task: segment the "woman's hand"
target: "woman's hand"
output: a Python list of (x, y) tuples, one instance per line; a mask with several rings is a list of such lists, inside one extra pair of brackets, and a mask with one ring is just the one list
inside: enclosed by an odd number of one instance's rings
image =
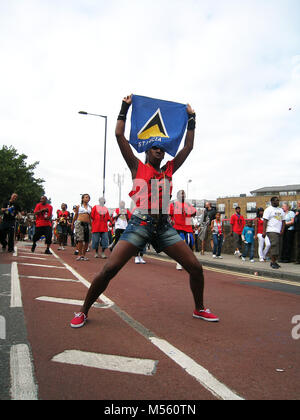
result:
[(187, 109), (187, 113), (190, 114), (194, 114), (195, 112), (193, 108), (192, 108), (190, 104), (187, 104), (187, 108), (185, 109)]
[(132, 93), (131, 95), (124, 97), (123, 100), (125, 102), (129, 105), (133, 104), (132, 103), (132, 95), (133, 97)]

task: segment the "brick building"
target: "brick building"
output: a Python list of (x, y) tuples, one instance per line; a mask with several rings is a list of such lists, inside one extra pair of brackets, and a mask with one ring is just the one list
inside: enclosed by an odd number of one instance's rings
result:
[(249, 197), (245, 194), (240, 194), (239, 196), (227, 197), (222, 197), (217, 199), (217, 210), (221, 212), (222, 217), (228, 219), (235, 213), (235, 209), (238, 205), (241, 209), (241, 213), (244, 217), (252, 219), (256, 217), (256, 210), (260, 207), (265, 208), (270, 205), (270, 199), (274, 196), (279, 196), (281, 206), (283, 202), (288, 202), (292, 210), (297, 208), (297, 201), (300, 200), (300, 184), (295, 185), (276, 186), (270, 187), (266, 187), (251, 191)]

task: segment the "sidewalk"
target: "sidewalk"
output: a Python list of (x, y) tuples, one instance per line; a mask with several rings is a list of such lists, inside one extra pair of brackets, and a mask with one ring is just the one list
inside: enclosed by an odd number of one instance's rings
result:
[[(259, 262), (256, 258), (254, 263), (250, 263), (249, 258), (244, 263), (239, 257), (232, 255), (224, 254), (222, 259), (213, 259), (211, 252), (205, 252), (205, 255), (200, 255), (200, 253), (195, 253), (196, 256), (201, 263), (205, 266), (217, 268), (225, 270), (272, 278), (278, 279), (298, 281), (300, 282), (300, 265), (292, 263), (278, 263), (282, 267), (278, 269), (272, 269), (270, 266), (270, 262)], [(152, 248), (146, 255), (158, 255)], [(160, 256), (169, 260), (171, 259), (165, 254), (161, 252)]]

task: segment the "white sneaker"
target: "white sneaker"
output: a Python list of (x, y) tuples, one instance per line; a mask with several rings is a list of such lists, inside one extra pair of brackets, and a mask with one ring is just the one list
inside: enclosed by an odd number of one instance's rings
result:
[(146, 264), (146, 262), (140, 255), (139, 257), (141, 265), (142, 264)]
[(96, 253), (94, 257), (97, 258), (99, 258), (99, 255)]
[(178, 270), (182, 270), (182, 266), (178, 263), (177, 262), (176, 269)]
[(253, 263), (255, 262), (254, 259), (251, 259), (250, 262)]
[(140, 264), (141, 262), (140, 263), (140, 258), (141, 257), (137, 256), (135, 258), (135, 264)]
[(259, 258), (261, 259), (258, 261), (263, 262), (265, 261), (264, 258)]
[(221, 256), (216, 256), (218, 257), (216, 258), (223, 259), (223, 257)]
[(213, 253), (213, 258), (217, 258), (218, 257), (214, 254)]
[(242, 261), (246, 261), (246, 258), (242, 257), (241, 256)]

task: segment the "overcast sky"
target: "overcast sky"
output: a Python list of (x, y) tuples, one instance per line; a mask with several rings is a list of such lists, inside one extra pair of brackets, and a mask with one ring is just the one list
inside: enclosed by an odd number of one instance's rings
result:
[[(123, 96), (131, 93), (191, 104), (197, 112), (197, 126), (194, 150), (183, 167), (174, 176), (174, 191), (186, 189), (189, 178), (189, 198), (215, 199), (219, 196), (236, 195), (266, 186), (300, 183), (300, 0), (150, 0), (109, 0), (0, 0), (0, 46), (1, 55), (0, 78), (0, 145), (15, 146), (19, 153), (28, 154), (28, 163), (40, 161), (36, 175), (45, 179), (46, 196), (51, 197), (55, 211), (65, 201), (69, 207), (80, 202), (80, 193), (90, 193), (94, 205), (102, 194), (104, 135), (104, 118), (78, 115), (80, 110), (108, 116), (106, 188), (107, 207), (118, 206), (118, 188), (114, 181), (114, 174), (124, 174), (122, 197), (129, 206), (130, 177), (116, 143), (114, 129)], [(129, 135), (130, 119), (126, 128)]]

